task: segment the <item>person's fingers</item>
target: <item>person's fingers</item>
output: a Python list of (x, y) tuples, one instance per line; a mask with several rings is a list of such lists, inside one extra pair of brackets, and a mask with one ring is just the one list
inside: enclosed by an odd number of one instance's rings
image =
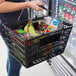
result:
[(38, 9), (35, 9), (37, 12), (43, 9), (38, 7), (36, 8)]
[(43, 8), (39, 7), (39, 10), (43, 10)]
[(44, 4), (39, 2), (33, 1), (31, 3), (31, 7), (29, 8), (31, 8), (37, 11), (37, 12), (41, 10), (43, 10), (43, 8), (39, 7), (39, 5), (44, 6)]
[(39, 2), (37, 4), (39, 8), (39, 10), (43, 10), (43, 8), (39, 7), (39, 5), (44, 6), (44, 4)]
[(36, 10), (37, 12), (43, 9), (40, 8), (37, 8)]
[(37, 5), (41, 5), (44, 6), (44, 3), (37, 2)]

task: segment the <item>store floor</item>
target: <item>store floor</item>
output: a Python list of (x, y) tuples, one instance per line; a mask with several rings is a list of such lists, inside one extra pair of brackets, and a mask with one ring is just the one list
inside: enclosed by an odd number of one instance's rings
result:
[[(51, 68), (46, 61), (44, 62), (43, 62), (35, 66), (28, 69), (27, 69), (22, 66), (20, 73), (20, 76), (55, 76), (52, 70), (51, 69)], [(7, 76), (6, 67), (7, 51), (7, 48), (3, 40), (2, 39), (1, 35), (0, 37), (0, 76)]]

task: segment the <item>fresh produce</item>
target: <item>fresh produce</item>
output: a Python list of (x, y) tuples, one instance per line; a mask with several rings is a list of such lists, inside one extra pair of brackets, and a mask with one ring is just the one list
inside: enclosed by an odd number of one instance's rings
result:
[(36, 32), (36, 31), (33, 25), (32, 21), (27, 22), (29, 23), (24, 27), (24, 31), (26, 32), (30, 32), (29, 33), (35, 36), (39, 36), (40, 34)]
[(28, 22), (26, 26), (25, 24), (24, 30), (25, 32), (29, 32), (29, 28), (30, 22)]
[(36, 31), (31, 21), (29, 28), (29, 33), (34, 35), (35, 36), (39, 36), (40, 34), (36, 32)]

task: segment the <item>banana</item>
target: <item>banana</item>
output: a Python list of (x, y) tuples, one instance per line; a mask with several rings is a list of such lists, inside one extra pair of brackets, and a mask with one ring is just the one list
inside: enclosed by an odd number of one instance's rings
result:
[(30, 23), (29, 22), (25, 25), (24, 30), (25, 32), (29, 32), (29, 25)]
[(39, 36), (40, 34), (37, 33), (33, 25), (32, 21), (29, 21), (25, 27), (24, 26), (24, 31), (29, 33), (35, 36)]
[(29, 29), (29, 33), (35, 36), (39, 36), (41, 34), (36, 33), (36, 31), (34, 27), (32, 22), (30, 22)]

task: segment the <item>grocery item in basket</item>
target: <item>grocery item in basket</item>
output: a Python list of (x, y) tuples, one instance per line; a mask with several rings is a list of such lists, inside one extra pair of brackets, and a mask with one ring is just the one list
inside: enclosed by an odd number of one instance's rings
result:
[(16, 33), (25, 33), (25, 31), (20, 29), (12, 30)]
[[(57, 30), (59, 25), (60, 26), (60, 23), (61, 23), (60, 20), (54, 19), (51, 21), (51, 26), (53, 26), (53, 28), (55, 28)], [(54, 30), (54, 29), (53, 30)]]
[(50, 25), (52, 20), (52, 18), (48, 16), (49, 17), (44, 17), (44, 23)]
[[(49, 32), (56, 30), (58, 29), (52, 26), (53, 25), (48, 25), (46, 29), (44, 29), (44, 33)], [(45, 25), (45, 27), (46, 27), (46, 26)]]
[(33, 25), (32, 21), (29, 21), (25, 27), (24, 26), (24, 31), (29, 33), (33, 35), (34, 36), (39, 36), (40, 34), (36, 32), (36, 31)]
[(44, 31), (45, 32), (50, 32), (52, 28), (52, 27), (46, 24)]
[(52, 19), (50, 24), (45, 26), (44, 32), (49, 32), (57, 30), (62, 28), (61, 21), (56, 19)]
[(38, 22), (36, 33), (37, 32), (41, 34), (45, 33), (44, 32), (45, 24), (41, 21)]
[(24, 36), (26, 39), (29, 39), (33, 37), (34, 36), (29, 33), (25, 33)]
[(62, 29), (62, 22), (60, 20), (54, 19), (53, 19), (51, 23), (51, 27), (52, 26), (55, 28), (57, 29), (55, 30)]
[(29, 22), (25, 25), (24, 30), (25, 32), (29, 32), (29, 28), (30, 22)]
[(39, 21), (38, 24), (38, 28), (43, 28), (45, 25), (45, 23), (41, 21)]
[(40, 28), (42, 24), (42, 22), (40, 20), (38, 23), (38, 28)]
[(34, 35), (35, 36), (39, 36), (40, 34), (36, 32), (36, 31), (32, 23), (32, 21), (29, 27), (29, 33)]

